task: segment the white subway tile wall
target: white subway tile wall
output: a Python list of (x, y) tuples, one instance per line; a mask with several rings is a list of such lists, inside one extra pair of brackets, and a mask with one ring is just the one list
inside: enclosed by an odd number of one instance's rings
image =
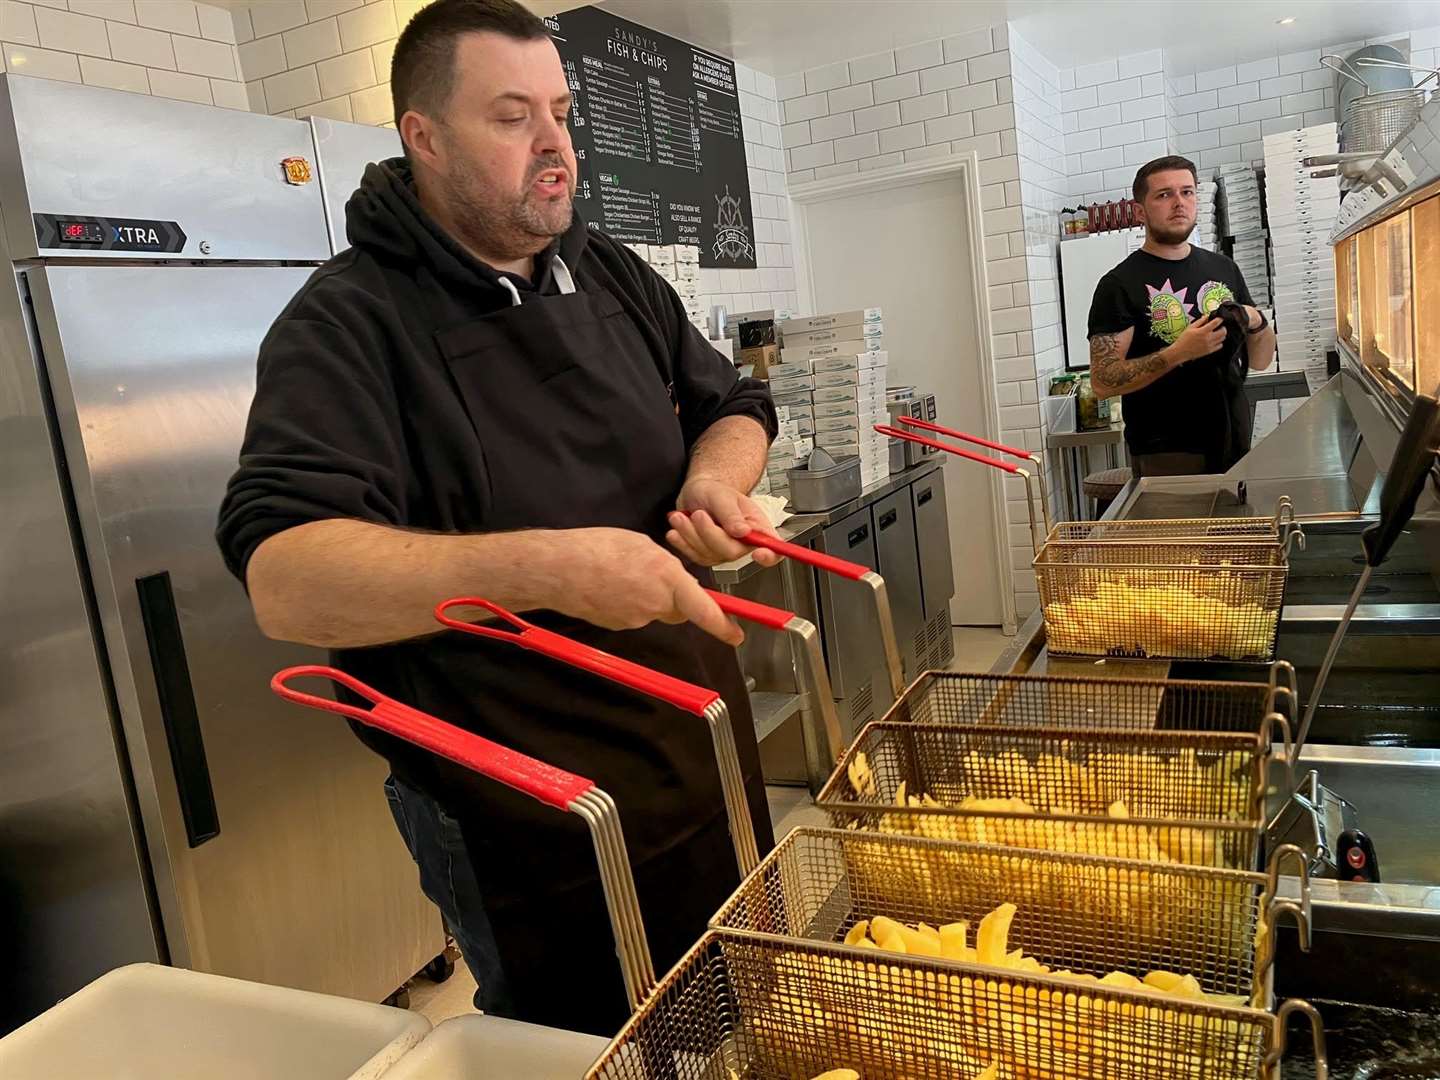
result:
[[(1003, 441), (1040, 451), (1044, 443), (1038, 405), (1039, 387), (1064, 364), (1057, 275), (1058, 212), (1070, 197), (1064, 117), (1067, 111), (1100, 109), (1096, 87), (1128, 81), (1140, 97), (1148, 86), (1160, 107), (1151, 118), (1135, 116), (1131, 129), (1136, 145), (1165, 139), (1160, 51), (1126, 57), (1123, 77), (1114, 61), (1097, 67), (1074, 98), (1075, 73), (1062, 73), (1008, 27), (992, 26), (952, 38), (922, 43), (851, 61), (777, 79), (786, 167), (790, 184), (974, 151), (977, 155), (997, 385)], [(1013, 590), (1022, 617), (1038, 603), (1028, 538), (1021, 529), (1012, 536)], [(1023, 489), (1018, 485), (1006, 491), (1010, 521), (1024, 521)], [(1115, 124), (1121, 124), (1124, 100), (1106, 93)], [(1084, 151), (1105, 149), (1086, 142)]]
[(221, 7), (184, 0), (48, 0), (42, 3), (4, 0), (0, 4), (0, 40), (3, 44), (3, 69), (16, 73), (245, 110), (249, 103), (236, 44), (238, 40), (237, 15)]
[(1099, 64), (1074, 69), (1073, 78), (1076, 89), (1062, 95), (1069, 201), (1081, 205), (1129, 198), (1136, 167), (1167, 152), (1174, 138), (1170, 122), (1169, 97), (1161, 71), (1164, 57), (1158, 49), (1120, 57), (1113, 65), (1115, 76), (1110, 78), (1111, 65)]
[[(1066, 152), (1069, 137), (1065, 131), (1061, 72), (1011, 28), (1009, 35), (1022, 233), (1027, 273), (1024, 281), (1011, 284), (1011, 308), (992, 308), (993, 330), (998, 336), (1013, 331), (1017, 358), (1031, 357), (1029, 368), (1018, 373), (1019, 404), (1001, 408), (1005, 436), (1018, 429), (1020, 438), (1016, 445), (1043, 452), (1043, 424), (1038, 404), (1039, 396), (1048, 390), (1050, 378), (1064, 368), (1063, 334), (1058, 275), (1059, 212), (1071, 202)], [(1022, 616), (1038, 605), (1028, 529), (1014, 527), (1017, 508), (1023, 513), (1024, 486), (1006, 487), (1010, 522), (1011, 553), (1017, 610)], [(1144, 81), (1141, 77), (1160, 67), (1159, 51), (1117, 60), (1117, 79), (1095, 84), (1097, 92), (1125, 80)], [(1007, 202), (1011, 187), (1003, 158), (991, 165), (990, 176), (982, 164), (982, 181), (1006, 176)], [(1002, 401), (1015, 395), (1014, 383), (1001, 382)], [(1059, 485), (1051, 485), (1052, 514), (1058, 512)], [(1057, 476), (1058, 460), (1051, 456), (1046, 470)]]
[(393, 127), (389, 89), (389, 68), (396, 38), (426, 0), (259, 0), (235, 11), (240, 68), (253, 110), (297, 118), (313, 115)]

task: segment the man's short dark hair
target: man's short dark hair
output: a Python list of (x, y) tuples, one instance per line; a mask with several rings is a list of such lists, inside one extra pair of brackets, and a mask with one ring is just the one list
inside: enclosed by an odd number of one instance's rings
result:
[(1198, 185), (1198, 174), (1195, 164), (1183, 156), (1171, 155), (1152, 160), (1141, 167), (1135, 177), (1132, 190), (1135, 201), (1143, 202), (1148, 192), (1148, 178), (1153, 174), (1164, 171), (1186, 170), (1190, 172), (1194, 180)]
[(393, 56), (390, 77), (394, 117), (397, 128), (404, 114), (413, 109), (435, 117), (442, 114), (454, 89), (456, 43), (460, 36), (469, 33), (489, 32), (520, 41), (538, 40), (550, 36), (543, 21), (515, 0), (435, 0), (415, 15), (399, 37)]

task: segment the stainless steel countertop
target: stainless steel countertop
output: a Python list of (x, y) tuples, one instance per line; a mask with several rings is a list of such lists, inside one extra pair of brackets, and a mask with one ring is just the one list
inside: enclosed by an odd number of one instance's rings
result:
[[(896, 473), (891, 473), (885, 480), (866, 488), (854, 499), (821, 513), (796, 515), (788, 519), (776, 530), (782, 539), (801, 545), (807, 544), (824, 528), (875, 502), (939, 469), (945, 462), (936, 456)], [(736, 586), (764, 568), (755, 562), (751, 554), (731, 562), (718, 565), (712, 571), (718, 584), (722, 586)]]

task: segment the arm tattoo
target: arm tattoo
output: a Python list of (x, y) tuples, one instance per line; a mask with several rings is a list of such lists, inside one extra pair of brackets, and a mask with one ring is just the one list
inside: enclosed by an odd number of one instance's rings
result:
[(1148, 381), (1165, 372), (1168, 366), (1163, 351), (1144, 356), (1125, 358), (1121, 353), (1117, 334), (1099, 334), (1090, 338), (1090, 355), (1092, 380), (1120, 392), (1128, 390), (1131, 383), (1141, 379)]

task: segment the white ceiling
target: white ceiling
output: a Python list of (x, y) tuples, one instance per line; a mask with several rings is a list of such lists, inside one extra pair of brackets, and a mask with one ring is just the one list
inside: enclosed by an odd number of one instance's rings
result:
[[(606, 0), (600, 5), (638, 23), (716, 51), (770, 74), (779, 75), (1001, 22), (1014, 21), (1020, 33), (1054, 63), (1063, 68), (1159, 47), (1166, 51), (1166, 73), (1181, 74), (1284, 53), (1440, 24), (1440, 4), (1433, 0)], [(563, 0), (526, 0), (536, 11), (552, 13), (581, 5)], [(1290, 16), (1297, 22), (1281, 27), (1276, 20)]]

